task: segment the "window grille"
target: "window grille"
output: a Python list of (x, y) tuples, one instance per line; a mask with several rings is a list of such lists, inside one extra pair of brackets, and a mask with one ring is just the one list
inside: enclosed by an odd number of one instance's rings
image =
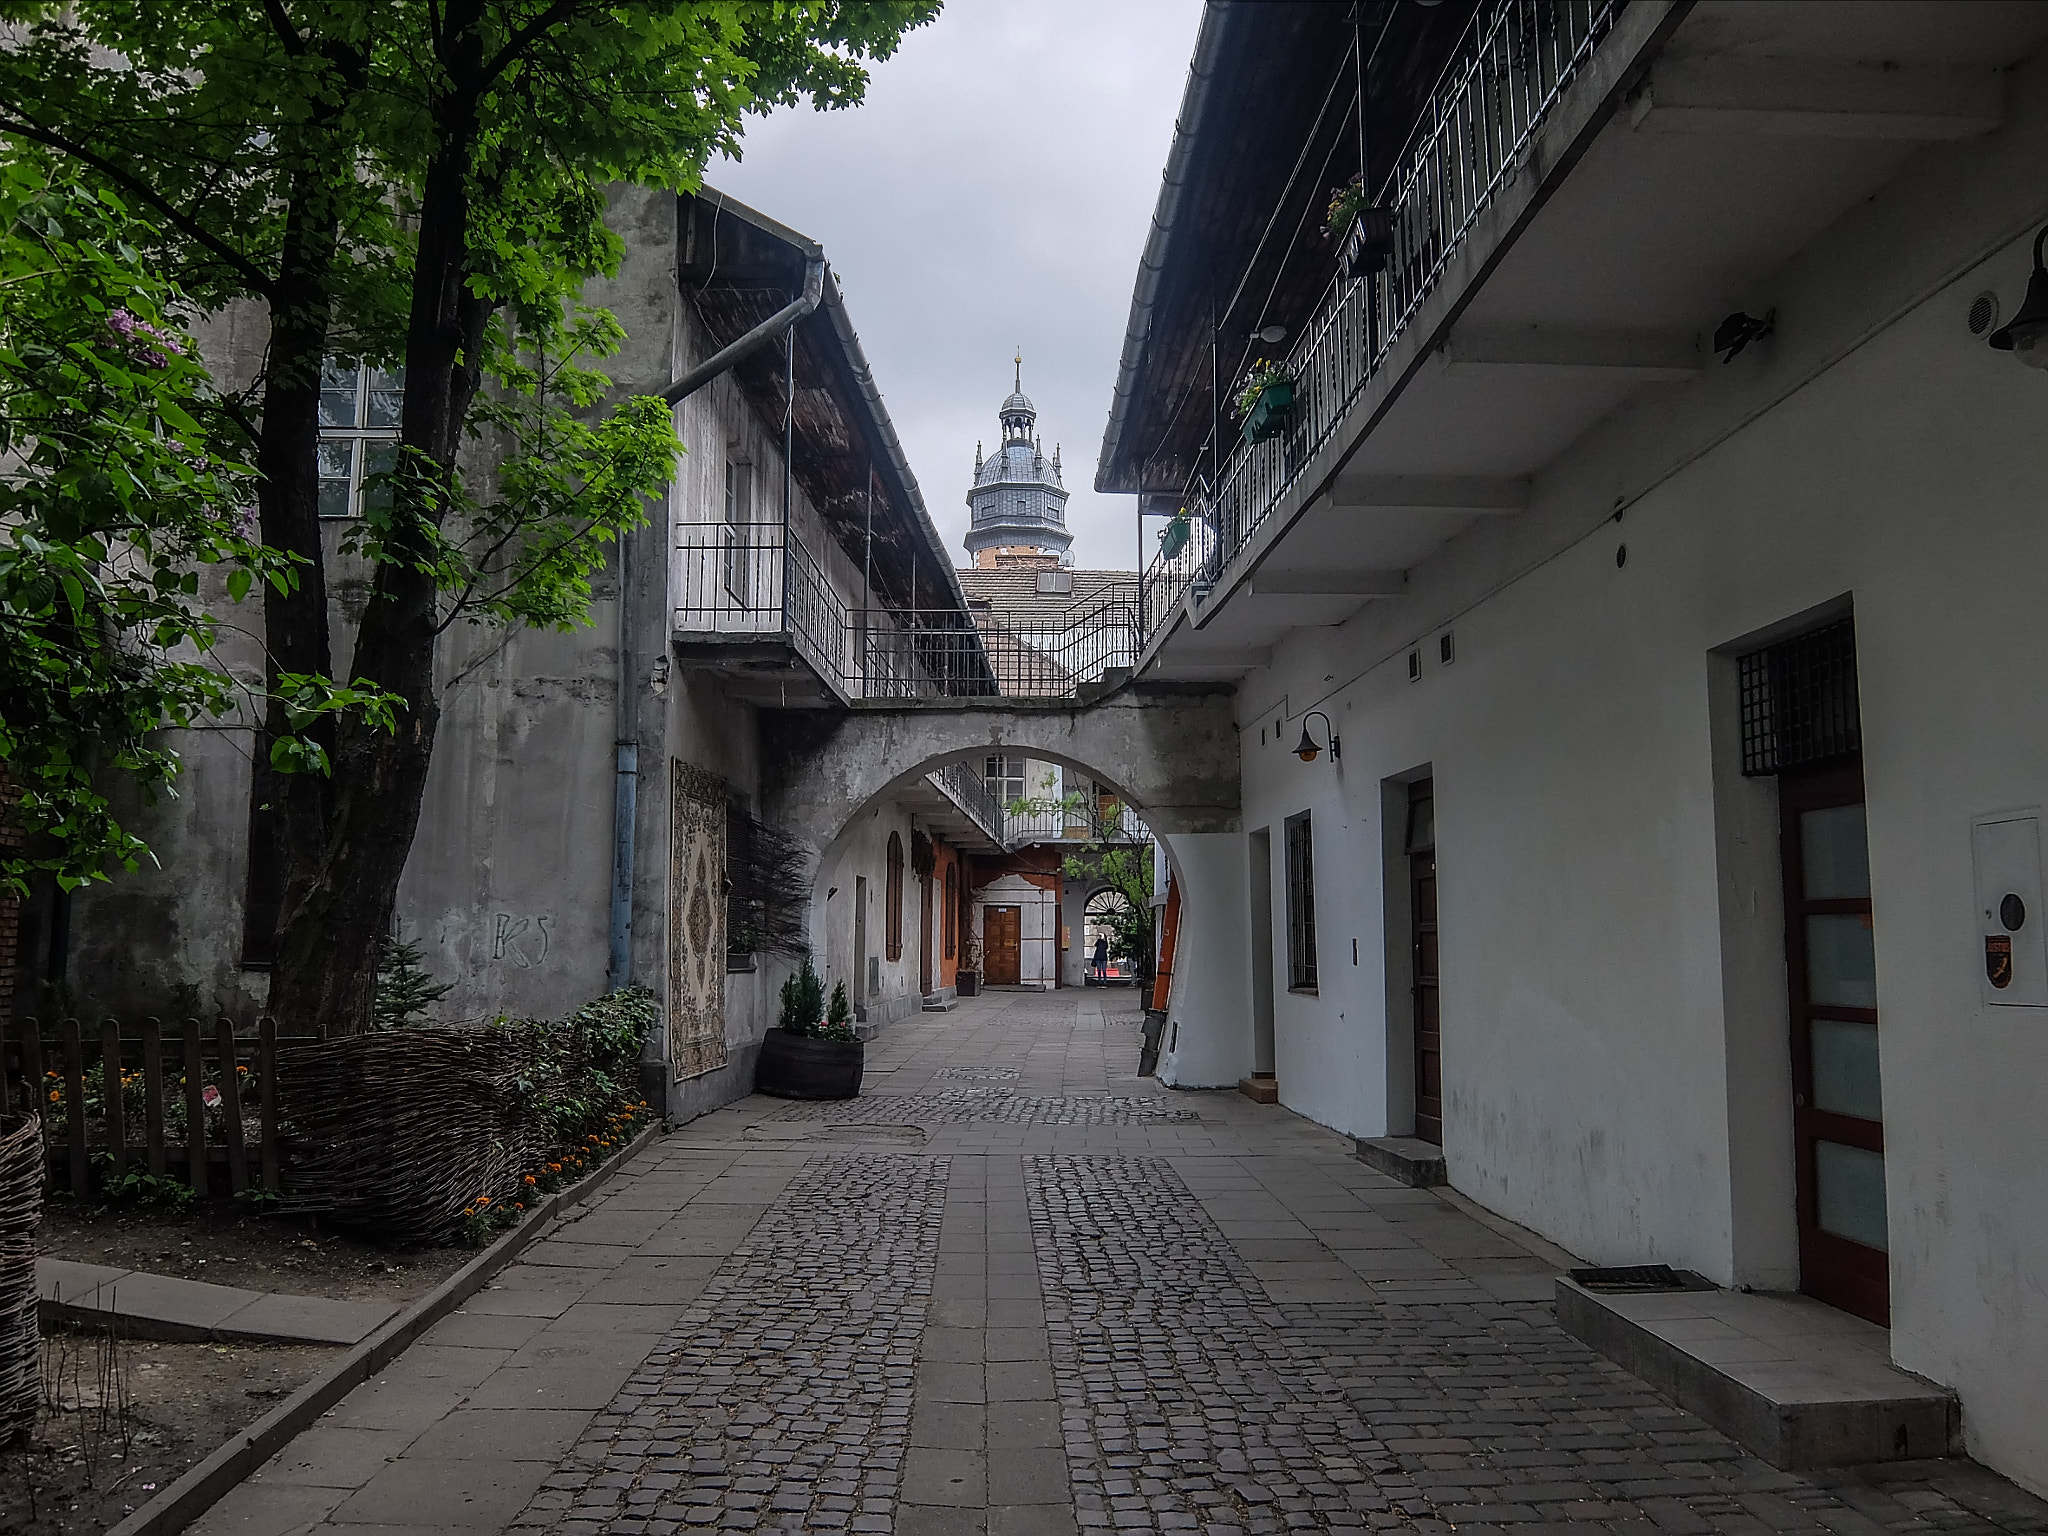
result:
[[(318, 445), (318, 515), (324, 518), (358, 517), (365, 507), (366, 479), (390, 471), (396, 463), (404, 385), (404, 370), (376, 368), (329, 359), (322, 366), (319, 407), (320, 439)], [(366, 490), (371, 506), (388, 505), (388, 487), (374, 486)]]
[(1742, 773), (1747, 776), (1769, 775), (1852, 756), (1861, 750), (1860, 719), (1853, 619), (1845, 618), (1738, 657)]
[(1314, 992), (1317, 988), (1317, 963), (1312, 829), (1310, 812), (1302, 812), (1285, 822), (1285, 841), (1289, 990)]

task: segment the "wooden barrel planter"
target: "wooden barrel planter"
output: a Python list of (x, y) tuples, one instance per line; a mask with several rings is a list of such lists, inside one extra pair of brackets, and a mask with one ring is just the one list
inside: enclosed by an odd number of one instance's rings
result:
[(756, 1091), (771, 1096), (795, 1099), (843, 1099), (857, 1097), (861, 1085), (864, 1043), (824, 1040), (794, 1034), (778, 1027), (767, 1031), (757, 1065)]
[(35, 1422), (40, 1390), (38, 1296), (35, 1275), (35, 1232), (40, 1218), (44, 1172), (40, 1121), (33, 1113), (8, 1113), (0, 1102), (0, 1449), (25, 1442)]

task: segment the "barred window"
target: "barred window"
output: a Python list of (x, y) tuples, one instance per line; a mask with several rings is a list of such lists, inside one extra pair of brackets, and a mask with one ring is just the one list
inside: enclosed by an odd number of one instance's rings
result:
[(1289, 982), (1290, 991), (1313, 992), (1317, 990), (1316, 926), (1311, 815), (1305, 811), (1285, 821), (1286, 894)]
[(320, 439), (318, 445), (318, 515), (324, 518), (359, 517), (366, 506), (388, 505), (388, 487), (365, 484), (374, 476), (389, 472), (396, 462), (404, 385), (404, 369), (386, 369), (328, 359), (322, 366), (319, 408)]
[(1844, 618), (1737, 658), (1741, 722), (1742, 772), (1747, 776), (1763, 776), (1849, 757), (1860, 751), (1860, 713), (1853, 618)]

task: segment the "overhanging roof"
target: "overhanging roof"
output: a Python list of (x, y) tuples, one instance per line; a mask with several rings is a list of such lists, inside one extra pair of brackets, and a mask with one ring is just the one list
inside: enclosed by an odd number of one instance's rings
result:
[[(842, 547), (860, 562), (867, 552), (870, 472), (873, 476), (873, 586), (884, 606), (958, 612), (962, 628), (972, 627), (948, 550), (933, 525), (836, 283), (828, 268), (819, 308), (796, 324), (792, 475)], [(824, 256), (820, 244), (709, 187), (679, 199), (678, 279), (715, 346), (724, 347), (801, 294), (806, 262)], [(746, 400), (772, 432), (782, 431), (787, 385), (785, 347), (779, 338), (736, 364), (732, 373)]]
[(1368, 155), (1375, 184), (1390, 172), (1409, 136), (1416, 111), (1478, 9), (1478, 0), (1429, 6), (1361, 0), (1360, 8), (1317, 0), (1211, 0), (1205, 8), (1147, 245), (1142, 255), (1094, 488), (1103, 493), (1177, 492), (1193, 469), (1212, 424), (1209, 341), (1213, 314), (1220, 340), (1217, 370), (1224, 398), (1250, 358), (1273, 349), (1253, 339), (1262, 326), (1282, 324), (1292, 342), (1330, 282), (1336, 255), (1321, 229), (1330, 191), (1359, 170), (1353, 38), (1362, 27), (1368, 70)]

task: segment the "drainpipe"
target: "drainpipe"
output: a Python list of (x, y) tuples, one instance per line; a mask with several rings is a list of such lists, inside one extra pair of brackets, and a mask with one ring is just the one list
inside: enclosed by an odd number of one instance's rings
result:
[[(620, 540), (618, 667), (615, 718), (615, 786), (612, 878), (608, 931), (609, 944), (608, 977), (612, 991), (630, 983), (632, 966), (632, 917), (637, 798), (638, 675), (633, 639), (631, 592), (631, 534)], [(672, 408), (787, 329), (817, 308), (822, 298), (826, 264), (821, 253), (807, 258), (802, 295), (672, 383), (661, 396)]]
[(672, 383), (661, 397), (674, 406), (707, 384), (714, 378), (769, 342), (817, 308), (822, 298), (826, 262), (821, 255), (807, 259), (803, 291), (798, 298)]
[(638, 679), (632, 620), (631, 532), (622, 534), (619, 542), (618, 633), (618, 660), (615, 711), (615, 786), (612, 881), (609, 918), (609, 990), (616, 991), (631, 983), (633, 899), (637, 793)]

